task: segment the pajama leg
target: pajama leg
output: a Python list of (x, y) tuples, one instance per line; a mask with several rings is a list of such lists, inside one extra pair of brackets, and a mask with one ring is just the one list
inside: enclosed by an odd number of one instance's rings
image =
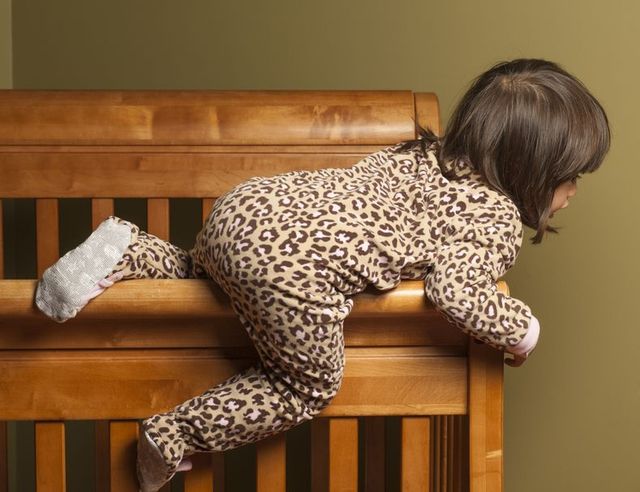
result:
[[(134, 224), (111, 215), (100, 224), (84, 242), (66, 254), (44, 271), (36, 289), (35, 304), (45, 315), (58, 322), (64, 322), (76, 316), (90, 300), (99, 295), (115, 281), (126, 278), (207, 278), (207, 274), (198, 262), (193, 260), (191, 254), (154, 236), (141, 231)], [(194, 248), (193, 253), (199, 253)]]
[(121, 272), (124, 279), (136, 279), (144, 278), (167, 279), (200, 278), (208, 278), (207, 273), (199, 263), (193, 259), (192, 253), (198, 251), (195, 249), (188, 252), (170, 243), (139, 229), (135, 224), (117, 217), (113, 217), (118, 224), (126, 224), (131, 230), (131, 243), (125, 252), (122, 258), (114, 267), (111, 274)]
[(177, 406), (171, 411), (153, 416), (143, 422), (143, 428), (161, 451), (168, 466), (166, 480), (170, 478), (183, 457), (199, 452), (222, 451), (257, 441), (284, 431), (313, 417), (329, 404), (340, 388), (344, 369), (343, 319), (352, 307), (350, 303), (333, 311), (336, 315), (332, 321), (326, 319), (328, 309), (310, 308), (304, 311), (283, 306), (265, 312), (257, 301), (257, 316), (249, 319), (239, 312), (239, 303), (231, 301), (243, 325), (253, 340), (260, 357), (257, 364), (233, 376), (201, 394)]

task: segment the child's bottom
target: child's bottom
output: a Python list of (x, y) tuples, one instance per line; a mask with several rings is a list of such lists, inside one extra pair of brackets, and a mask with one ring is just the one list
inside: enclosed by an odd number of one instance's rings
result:
[[(322, 410), (336, 394), (341, 384), (344, 366), (344, 344), (341, 320), (349, 309), (341, 309), (341, 316), (335, 316), (328, 322), (327, 309), (316, 312), (307, 308), (297, 308), (290, 298), (273, 299), (260, 296), (260, 289), (254, 289), (253, 310), (249, 313), (240, 313), (241, 304), (232, 297), (232, 304), (248, 334), (252, 338), (261, 360), (253, 366), (167, 412), (150, 417), (143, 422), (143, 427), (162, 451), (169, 466), (174, 470), (183, 457), (199, 451), (222, 451), (253, 442), (283, 431), (311, 418)], [(199, 234), (193, 249), (188, 252), (143, 231), (129, 222), (114, 217), (118, 222), (128, 225), (132, 230), (132, 243), (111, 274), (122, 271), (124, 279), (143, 278), (218, 278), (228, 292), (228, 283), (217, 274), (216, 265), (200, 265), (196, 259), (207, 258), (204, 241), (205, 234)]]

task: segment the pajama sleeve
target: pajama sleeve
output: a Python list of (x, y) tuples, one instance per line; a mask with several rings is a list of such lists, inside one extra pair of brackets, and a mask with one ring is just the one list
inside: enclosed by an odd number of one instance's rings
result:
[[(521, 243), (522, 226), (516, 213), (503, 206), (495, 206), (490, 209), (476, 211), (463, 217), (455, 217), (450, 228), (448, 238), (437, 253), (432, 269), (425, 279), (425, 295), (447, 319), (471, 336), (497, 349), (511, 352), (525, 337), (528, 332), (532, 315), (530, 308), (523, 302), (498, 291), (496, 282), (514, 263)], [(529, 336), (527, 346), (532, 342)]]

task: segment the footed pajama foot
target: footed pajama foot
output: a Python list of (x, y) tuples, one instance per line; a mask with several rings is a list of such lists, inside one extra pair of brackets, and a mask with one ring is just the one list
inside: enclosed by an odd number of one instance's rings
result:
[(140, 425), (137, 452), (137, 475), (141, 492), (156, 492), (172, 479), (176, 472), (192, 470), (192, 461), (184, 457), (177, 466), (168, 464), (162, 452), (158, 446), (144, 429), (144, 425)]
[(131, 230), (127, 225), (119, 223), (111, 217), (101, 223), (85, 242), (65, 255), (45, 271), (37, 286), (35, 301), (38, 308), (45, 314), (56, 321), (61, 323), (73, 317), (94, 297), (100, 294), (115, 281), (121, 279), (121, 275), (116, 274), (105, 279), (121, 259), (131, 241)]

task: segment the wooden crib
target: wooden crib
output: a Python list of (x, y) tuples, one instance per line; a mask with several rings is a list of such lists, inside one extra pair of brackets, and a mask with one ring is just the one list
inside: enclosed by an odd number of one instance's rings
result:
[[(35, 198), (36, 269), (38, 277), (66, 251), (60, 251), (59, 238), (65, 223), (59, 207), (69, 198), (91, 199), (79, 242), (114, 210), (114, 198), (146, 199), (147, 224), (122, 216), (161, 238), (171, 240), (169, 227), (184, 219), (170, 210), (170, 199), (197, 198), (203, 221), (216, 198), (248, 177), (272, 175), (290, 170), (350, 166), (371, 152), (416, 135), (415, 120), (440, 132), (438, 104), (435, 94), (398, 91), (52, 91), (0, 90), (0, 199)], [(7, 421), (35, 420), (35, 477), (37, 492), (66, 490), (65, 420), (95, 420), (95, 491), (136, 491), (135, 464), (136, 420), (164, 411), (212, 386), (254, 362), (256, 354), (222, 292), (211, 280), (136, 280), (121, 282), (93, 301), (75, 318), (61, 325), (47, 319), (33, 306), (35, 279), (0, 280), (0, 432), (0, 492), (8, 490)], [(327, 409), (309, 424), (311, 491), (454, 491), (493, 492), (502, 491), (503, 354), (473, 341), (438, 315), (424, 297), (422, 281), (405, 281), (388, 293), (369, 290), (357, 295), (354, 309), (345, 324), (347, 363), (343, 387)], [(285, 492), (287, 433), (255, 443), (255, 484), (258, 492)], [(184, 491), (225, 491), (225, 453), (194, 455), (194, 470), (184, 474)], [(398, 447), (396, 481), (390, 485), (389, 427), (394, 418)], [(4, 278), (4, 256), (0, 253), (0, 278)], [(2, 253), (3, 239), (16, 231), (4, 230), (0, 243)]]

